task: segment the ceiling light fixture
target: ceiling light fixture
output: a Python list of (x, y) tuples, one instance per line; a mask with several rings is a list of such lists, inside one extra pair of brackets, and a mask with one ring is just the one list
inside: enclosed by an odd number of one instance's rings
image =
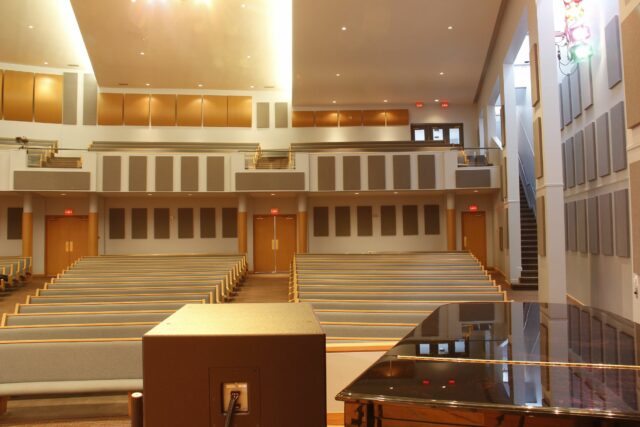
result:
[(341, 29), (342, 31), (346, 31), (347, 29), (347, 27), (346, 26), (342, 26)]
[(254, 85), (250, 85), (250, 88), (253, 89), (256, 87)]
[(241, 4), (241, 8), (246, 8), (246, 6), (243, 2), (243, 4)]
[(384, 103), (388, 103), (388, 100), (386, 99), (383, 100)]
[(48, 65), (48, 62), (46, 61), (44, 61), (44, 65)]
[(336, 100), (332, 100), (332, 103), (335, 104), (336, 104), (337, 101)]
[(151, 196), (152, 196), (152, 193), (149, 193), (146, 195)]
[(342, 75), (340, 73), (336, 73), (336, 77), (340, 77)]
[(247, 55), (246, 57), (247, 59), (251, 59), (251, 55)]
[(203, 84), (201, 83), (200, 82), (197, 86), (201, 88), (202, 86), (203, 88)]
[(139, 55), (140, 54), (142, 56), (146, 55), (145, 54), (145, 52), (144, 51), (140, 51)]
[(443, 72), (438, 73), (441, 75), (439, 76), (443, 76), (446, 74)]
[(437, 103), (441, 101), (438, 99), (434, 99), (434, 103), (435, 102)]
[(448, 30), (453, 30), (454, 27), (452, 26), (448, 26)]
[(32, 25), (28, 25), (28, 29), (34, 29), (34, 26)]
[(145, 83), (145, 84), (147, 87), (150, 86), (150, 83)]
[(356, 191), (355, 195), (359, 195), (361, 193), (357, 192)]

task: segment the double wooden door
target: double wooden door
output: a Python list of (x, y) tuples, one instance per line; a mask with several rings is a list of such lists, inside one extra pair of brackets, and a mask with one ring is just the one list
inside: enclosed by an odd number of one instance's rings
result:
[(462, 212), (462, 249), (469, 251), (486, 267), (487, 259), (486, 225), (485, 212)]
[(88, 254), (88, 218), (84, 216), (48, 216), (46, 219), (46, 274), (49, 276), (54, 276), (60, 273), (79, 258)]
[(296, 215), (255, 215), (253, 224), (254, 236), (253, 242), (254, 250), (254, 272), (288, 272), (294, 255), (296, 250)]

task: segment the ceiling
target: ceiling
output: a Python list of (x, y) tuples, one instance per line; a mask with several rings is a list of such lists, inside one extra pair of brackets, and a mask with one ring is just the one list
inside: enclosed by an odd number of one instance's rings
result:
[(295, 0), (293, 6), (293, 104), (299, 106), (331, 104), (334, 99), (340, 105), (381, 104), (386, 98), (389, 103), (401, 104), (445, 99), (455, 103), (472, 104), (481, 75), (502, 0)]
[(384, 100), (396, 105), (440, 99), (459, 104), (472, 104), (480, 79), (502, 0), (289, 0), (220, 0), (0, 0), (0, 15), (6, 18), (0, 28), (0, 62), (40, 66), (67, 68), (75, 66), (94, 72), (101, 87), (116, 87), (178, 89), (245, 90), (293, 90), (293, 105), (297, 107), (331, 105), (346, 106), (382, 105)]

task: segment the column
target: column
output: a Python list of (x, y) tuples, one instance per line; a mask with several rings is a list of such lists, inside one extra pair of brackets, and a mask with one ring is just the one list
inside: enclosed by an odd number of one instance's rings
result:
[(541, 155), (543, 161), (542, 176), (537, 179), (536, 192), (536, 213), (538, 225), (539, 277), (539, 301), (551, 303), (566, 303), (566, 253), (562, 238), (565, 234), (564, 213), (563, 166), (562, 167), (560, 109), (558, 91), (557, 63), (554, 22), (554, 0), (539, 0), (531, 3), (534, 26), (530, 30), (532, 43), (538, 38), (539, 58), (540, 101), (534, 112), (534, 123), (541, 117), (541, 153), (536, 153), (536, 156)]
[(456, 241), (456, 220), (455, 197), (455, 193), (451, 192), (447, 194), (446, 204), (447, 210), (447, 251), (455, 251), (457, 246)]
[(240, 254), (247, 254), (247, 195), (240, 195), (238, 200), (237, 223), (238, 250)]
[(98, 195), (94, 193), (89, 195), (88, 233), (88, 256), (97, 256), (99, 253), (98, 249), (99, 229), (98, 199)]
[(297, 229), (298, 233), (297, 246), (297, 253), (308, 253), (308, 229), (307, 202), (307, 198), (306, 194), (302, 194), (298, 196), (298, 200)]
[(22, 226), (22, 257), (33, 257), (33, 214), (32, 195), (29, 193), (24, 194), (23, 203)]

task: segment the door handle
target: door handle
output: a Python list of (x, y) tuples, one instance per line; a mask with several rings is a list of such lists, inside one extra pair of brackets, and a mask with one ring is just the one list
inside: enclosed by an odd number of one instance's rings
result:
[(69, 251), (69, 241), (65, 241), (65, 253), (68, 253)]
[(271, 243), (272, 243), (271, 247), (274, 252), (276, 249), (275, 239), (272, 239)]
[(73, 243), (74, 243), (73, 241), (69, 241), (70, 245), (70, 249), (69, 252), (73, 252)]
[(278, 250), (279, 250), (279, 241), (277, 238), (275, 241), (275, 249)]

